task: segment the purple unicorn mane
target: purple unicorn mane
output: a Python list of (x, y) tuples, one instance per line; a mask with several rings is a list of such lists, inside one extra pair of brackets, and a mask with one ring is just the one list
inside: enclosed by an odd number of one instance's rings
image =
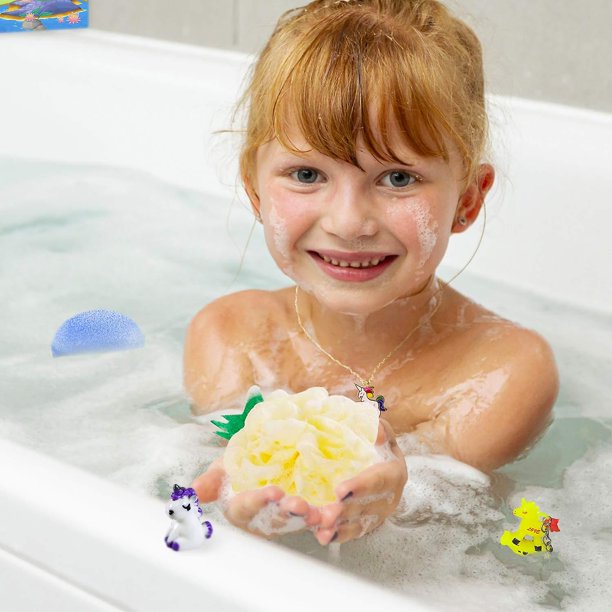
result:
[(196, 496), (196, 505), (198, 509), (198, 513), (201, 515), (203, 512), (199, 504), (199, 501), (196, 493), (193, 488), (186, 488), (182, 487), (177, 484), (174, 484), (173, 490), (171, 493), (171, 500), (174, 501), (178, 500), (184, 497), (191, 498), (189, 497)]
[(187, 488), (181, 487), (177, 484), (175, 484), (171, 493), (171, 500), (174, 501), (186, 496), (186, 497), (197, 496), (193, 488)]

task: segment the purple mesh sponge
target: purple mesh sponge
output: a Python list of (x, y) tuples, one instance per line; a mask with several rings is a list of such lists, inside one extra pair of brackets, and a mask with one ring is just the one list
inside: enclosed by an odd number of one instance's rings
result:
[(136, 323), (130, 318), (118, 312), (107, 310), (92, 310), (79, 313), (68, 319), (60, 326), (56, 333), (52, 343), (51, 349), (53, 357), (57, 357), (85, 353), (108, 352), (126, 350), (137, 348), (144, 346), (144, 336)]

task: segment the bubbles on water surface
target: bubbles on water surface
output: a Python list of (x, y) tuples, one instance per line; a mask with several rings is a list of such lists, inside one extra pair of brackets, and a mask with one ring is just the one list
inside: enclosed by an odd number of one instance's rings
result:
[[(42, 167), (33, 163), (27, 171), (3, 177), (3, 215), (0, 219), (0, 257), (3, 267), (3, 289), (11, 299), (0, 300), (0, 314), (5, 324), (0, 329), (0, 434), (124, 485), (165, 499), (173, 482), (188, 483), (224, 451), (207, 418), (194, 418), (182, 389), (182, 341), (189, 318), (223, 289), (233, 276), (239, 257), (229, 261), (225, 223), (227, 202), (168, 186), (136, 173), (97, 168)], [(504, 290), (500, 285), (481, 285), (464, 274), (455, 282), (499, 313), (537, 328), (552, 342), (561, 370), (562, 390), (556, 411), (557, 420), (526, 458), (499, 471), (492, 479), (449, 458), (422, 456), (405, 445), (410, 477), (396, 515), (373, 533), (357, 541), (322, 548), (309, 532), (281, 536), (279, 545), (288, 546), (386, 586), (427, 599), (436, 609), (460, 609), (533, 610), (548, 608), (601, 610), (612, 594), (608, 576), (612, 553), (611, 522), (612, 458), (606, 373), (610, 371), (610, 322)], [(47, 348), (57, 325), (79, 310), (106, 307), (123, 311), (137, 319), (148, 339), (146, 348), (132, 353), (78, 357), (54, 364)], [(511, 513), (523, 495), (558, 519), (561, 532), (553, 534), (554, 551), (550, 557), (518, 558), (497, 543), (501, 533), (519, 523)], [(276, 288), (287, 281), (276, 271), (261, 242), (250, 247), (240, 281), (245, 286)], [(205, 510), (213, 521), (225, 521), (217, 504), (207, 504)], [(243, 227), (250, 228), (252, 218), (246, 214)]]

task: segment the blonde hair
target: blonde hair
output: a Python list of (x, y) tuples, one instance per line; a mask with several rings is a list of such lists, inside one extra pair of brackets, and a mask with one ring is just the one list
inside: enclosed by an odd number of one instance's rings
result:
[[(449, 159), (446, 137), (454, 144), (463, 162), (466, 184), (475, 177), (487, 140), (487, 128), (481, 46), (474, 32), (436, 0), (315, 0), (307, 5), (281, 14), (273, 33), (253, 66), (248, 86), (238, 102), (234, 115), (247, 105), (246, 130), (240, 151), (239, 166), (242, 179), (254, 184), (257, 148), (275, 137), (289, 151), (300, 153), (286, 137), (290, 118), (312, 148), (323, 154), (359, 166), (356, 155), (357, 139), (361, 134), (366, 149), (378, 160), (402, 162), (390, 145), (389, 120), (393, 117), (401, 131), (400, 136), (420, 155)], [(376, 108), (376, 125), (380, 132), (380, 142), (375, 138), (368, 114), (370, 108)]]

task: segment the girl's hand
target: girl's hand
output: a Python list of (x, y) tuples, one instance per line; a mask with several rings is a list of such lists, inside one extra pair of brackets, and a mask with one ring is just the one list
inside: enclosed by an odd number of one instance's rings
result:
[(381, 418), (376, 445), (383, 445), (388, 441), (393, 458), (371, 466), (353, 478), (343, 482), (335, 489), (339, 501), (320, 508), (321, 516), (319, 527), (314, 534), (321, 545), (325, 545), (334, 542), (342, 543), (360, 537), (372, 531), (384, 522), (386, 518), (394, 512), (400, 500), (408, 477), (405, 458), (398, 446), (391, 426)]
[[(286, 496), (280, 488), (275, 486), (268, 486), (263, 488), (239, 493), (232, 497), (223, 509), (225, 515), (230, 523), (252, 534), (268, 538), (272, 536), (301, 530), (307, 528), (311, 528), (318, 524), (321, 518), (319, 509), (308, 504), (303, 498)], [(221, 456), (211, 464), (205, 473), (198, 477), (192, 485), (202, 503), (218, 500), (226, 473), (223, 466), (223, 460)], [(264, 531), (254, 520), (257, 514), (269, 506), (271, 508), (269, 516), (262, 518), (261, 525), (265, 527)]]

